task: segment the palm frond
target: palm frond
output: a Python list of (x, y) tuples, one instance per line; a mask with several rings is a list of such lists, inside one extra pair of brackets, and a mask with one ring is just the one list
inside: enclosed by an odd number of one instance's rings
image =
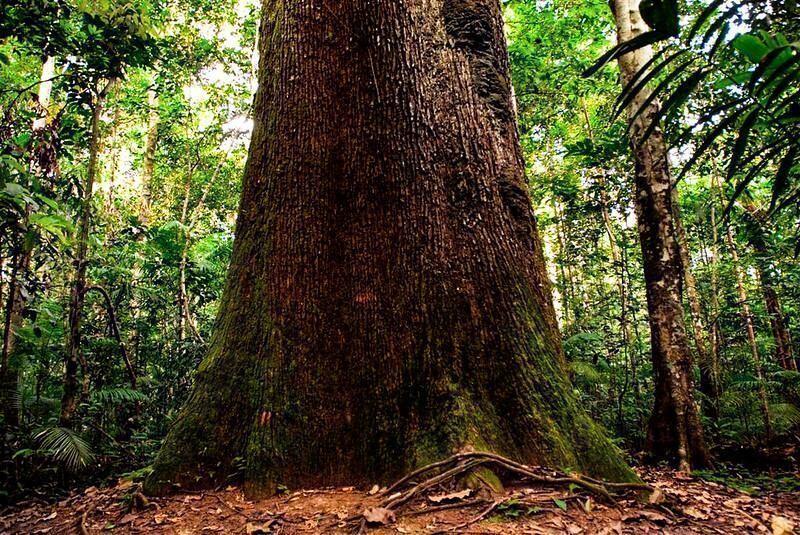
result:
[(50, 456), (57, 462), (69, 470), (76, 471), (87, 466), (94, 460), (94, 454), (88, 443), (77, 433), (70, 429), (62, 427), (46, 427), (38, 432), (34, 437), (42, 449), (48, 451)]
[(776, 428), (787, 429), (800, 425), (800, 408), (790, 403), (774, 403), (769, 406), (772, 419)]

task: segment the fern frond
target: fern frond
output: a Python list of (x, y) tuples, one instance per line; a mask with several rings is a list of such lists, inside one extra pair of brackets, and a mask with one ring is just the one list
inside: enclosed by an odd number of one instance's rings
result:
[(118, 387), (99, 390), (92, 393), (90, 398), (92, 402), (105, 405), (118, 405), (124, 403), (143, 401), (149, 399), (142, 392), (128, 388)]

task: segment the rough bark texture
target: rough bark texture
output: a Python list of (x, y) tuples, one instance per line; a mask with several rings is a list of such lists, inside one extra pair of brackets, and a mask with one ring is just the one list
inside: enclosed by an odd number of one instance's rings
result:
[(292, 486), (386, 481), (406, 470), (468, 447), (497, 451), (523, 461), (560, 465), (614, 479), (633, 478), (618, 452), (576, 404), (566, 374), (542, 253), (523, 177), (523, 166), (512, 111), (505, 44), (498, 0), (364, 0), (344, 3), (266, 0), (261, 31), (260, 85), (255, 102), (255, 122), (228, 282), (209, 355), (198, 370), (194, 391), (168, 436), (145, 486), (149, 492), (165, 492), (171, 482), (196, 487), (222, 481), (242, 462), (246, 490), (253, 495), (272, 492), (279, 481)]
[[(642, 249), (651, 336), (651, 350), (655, 387), (655, 403), (648, 427), (647, 448), (655, 458), (677, 458), (681, 470), (704, 466), (709, 461), (693, 392), (693, 367), (682, 307), (682, 289), (683, 271), (673, 206), (672, 182), (669, 167), (667, 147), (659, 127), (645, 140), (642, 136), (657, 115), (659, 104), (655, 99), (643, 113), (634, 119), (635, 114), (648, 98), (647, 89), (641, 91), (629, 106), (631, 122), (631, 145), (635, 166), (634, 188), (639, 235)], [(648, 29), (639, 12), (639, 0), (613, 0), (612, 9), (616, 22), (619, 42), (628, 41)], [(624, 85), (653, 57), (651, 47), (646, 47), (620, 57), (619, 65)]]

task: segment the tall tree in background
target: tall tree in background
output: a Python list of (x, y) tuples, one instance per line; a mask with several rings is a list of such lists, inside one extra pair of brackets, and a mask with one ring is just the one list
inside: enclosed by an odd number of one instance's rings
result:
[[(19, 370), (11, 362), (18, 331), (22, 325), (26, 301), (30, 291), (25, 287), (33, 256), (36, 237), (30, 226), (31, 203), (25, 202), (23, 222), (16, 249), (12, 257), (12, 267), (7, 300), (4, 304), (4, 312), (2, 350), (0, 361), (0, 390), (2, 394), (4, 420), (12, 427), (18, 426), (20, 406), (18, 395)], [(32, 125), (32, 133), (41, 137), (47, 137), (46, 127), (54, 74), (55, 57), (49, 56), (44, 58), (37, 93), (36, 105), (38, 109)], [(43, 176), (52, 175), (57, 164), (45, 158), (36, 158), (40, 155), (33, 155), (33, 159), (30, 163), (30, 171)]]
[[(674, 186), (669, 167), (667, 147), (659, 128), (645, 136), (653, 120), (657, 120), (659, 105), (657, 100), (648, 101), (649, 91), (643, 88), (629, 104), (630, 137), (635, 167), (635, 204), (644, 266), (651, 336), (651, 352), (654, 370), (655, 404), (648, 428), (648, 450), (658, 458), (677, 457), (681, 470), (687, 470), (707, 464), (708, 457), (698, 411), (694, 401), (692, 359), (686, 329), (681, 296), (683, 271), (672, 192)], [(649, 31), (639, 11), (639, 0), (614, 0), (612, 7), (620, 43), (632, 40)], [(621, 56), (619, 61), (622, 83), (626, 85), (652, 57), (652, 49), (648, 46)]]
[(767, 237), (769, 221), (767, 215), (751, 201), (743, 202), (746, 213), (744, 218), (746, 224), (748, 241), (755, 254), (755, 266), (758, 272), (766, 311), (768, 315), (775, 344), (775, 359), (784, 369), (797, 371), (797, 363), (794, 357), (791, 335), (777, 289), (779, 276), (767, 241)]
[(252, 494), (273, 493), (277, 482), (298, 485), (384, 481), (407, 469), (465, 448), (499, 451), (525, 461), (565, 466), (618, 480), (633, 477), (616, 449), (577, 405), (567, 378), (540, 244), (525, 184), (512, 107), (503, 25), (498, 0), (381, 1), (332, 4), (311, 0), (290, 3), (266, 1), (260, 36), (260, 86), (255, 102), (255, 122), (228, 282), (210, 352), (198, 371), (194, 391), (168, 436), (145, 485), (149, 492), (167, 491), (170, 482), (196, 487), (224, 481), (244, 457), (246, 490)]
[[(101, 81), (103, 87), (96, 87), (92, 95), (89, 145), (88, 149), (89, 157), (85, 179), (82, 188), (81, 208), (78, 226), (76, 250), (74, 260), (75, 272), (70, 292), (69, 313), (69, 329), (66, 352), (64, 381), (61, 402), (60, 425), (70, 427), (82, 395), (86, 395), (88, 387), (88, 372), (86, 363), (82, 354), (81, 341), (81, 318), (87, 285), (87, 274), (92, 205), (92, 194), (97, 174), (100, 148), (101, 120), (105, 99), (113, 81)], [(78, 371), (80, 365), (83, 369), (83, 387), (78, 382)]]

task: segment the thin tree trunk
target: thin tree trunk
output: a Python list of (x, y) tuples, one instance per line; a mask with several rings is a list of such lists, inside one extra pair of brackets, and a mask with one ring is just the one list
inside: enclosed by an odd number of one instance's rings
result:
[[(559, 273), (560, 283), (560, 291), (562, 314), (562, 330), (569, 331), (572, 325), (571, 314), (570, 316), (572, 299), (570, 285), (571, 278), (567, 276), (566, 248), (562, 232), (562, 225), (558, 222), (555, 227), (558, 247), (558, 251), (556, 255)], [(556, 218), (561, 219), (561, 215), (559, 210), (557, 201), (553, 197), (552, 205)]]
[(179, 281), (177, 301), (177, 337), (178, 341), (183, 341), (185, 337), (185, 327), (189, 320), (186, 287), (186, 272), (188, 257), (188, 250), (189, 242), (187, 222), (191, 188), (195, 170), (199, 164), (200, 158), (199, 152), (197, 158), (191, 165), (184, 185), (184, 189), (180, 222), (181, 229), (184, 235), (184, 244), (182, 250), (182, 254), (179, 263)]
[[(75, 273), (71, 289), (69, 308), (69, 329), (61, 405), (60, 425), (71, 428), (81, 397), (81, 393), (86, 391), (88, 386), (88, 368), (82, 354), (81, 339), (81, 319), (85, 295), (88, 258), (88, 246), (91, 223), (92, 192), (97, 173), (100, 143), (100, 120), (106, 95), (113, 82), (109, 82), (95, 96), (92, 108), (91, 129), (89, 145), (89, 158), (86, 177), (83, 187), (77, 244), (77, 248), (74, 259)], [(78, 383), (78, 369), (80, 365), (83, 369), (83, 388)]]
[(745, 277), (734, 240), (730, 223), (726, 230), (726, 239), (733, 264), (742, 319), (746, 330), (748, 342), (758, 383), (758, 392), (767, 440), (772, 438), (772, 429), (767, 392), (765, 386), (761, 360), (758, 349), (753, 318), (748, 301), (748, 297), (745, 285)]
[[(722, 333), (720, 319), (721, 309), (719, 301), (719, 280), (718, 265), (720, 254), (718, 245), (720, 242), (717, 228), (716, 203), (712, 202), (710, 210), (711, 226), (712, 237), (710, 267), (711, 295), (710, 297), (712, 318), (711, 327), (711, 352), (713, 361), (720, 364), (722, 341)], [(718, 377), (719, 381), (718, 385), (720, 390), (720, 396), (723, 390), (722, 381), (721, 368)], [(716, 189), (716, 177), (712, 173), (712, 191)]]
[[(638, 321), (635, 313), (635, 309), (631, 309), (631, 320), (628, 325), (632, 325), (633, 335), (631, 342), (630, 360), (632, 383), (632, 388), (637, 409), (640, 407), (641, 391), (638, 375), (639, 358), (640, 354), (638, 349), (641, 345), (641, 340), (638, 327)], [(628, 259), (627, 248), (621, 247), (621, 260), (620, 275), (623, 282), (627, 281), (628, 286), (631, 286), (630, 273), (628, 265)], [(628, 306), (626, 301), (625, 307), (627, 315)]]
[[(15, 427), (19, 424), (19, 370), (11, 364), (11, 356), (14, 350), (17, 333), (22, 326), (25, 303), (27, 296), (24, 280), (30, 268), (34, 249), (34, 238), (26, 234), (31, 210), (31, 205), (26, 204), (22, 223), (24, 230), (13, 258), (13, 264), (7, 301), (5, 307), (5, 317), (2, 347), (2, 355), (0, 359), (0, 392), (15, 398), (3, 400), (3, 412), (5, 424)], [(55, 70), (55, 57), (47, 57), (43, 62), (37, 96), (38, 110), (32, 125), (33, 132), (41, 131), (46, 127), (52, 89), (52, 80)], [(34, 172), (38, 171), (36, 162), (31, 162), (31, 168)]]
[[(121, 107), (117, 106), (114, 111), (110, 132), (108, 134), (108, 145), (110, 145), (110, 162), (107, 197), (106, 200), (106, 211), (110, 214), (116, 213), (116, 208), (114, 202), (114, 198), (117, 174), (119, 170), (120, 147), (119, 134), (119, 128), (122, 111)], [(113, 234), (109, 234), (106, 239), (114, 240), (115, 238)], [(105, 150), (101, 147), (101, 151)]]
[(767, 242), (765, 234), (766, 216), (751, 202), (746, 202), (743, 206), (747, 212), (748, 233), (748, 241), (755, 254), (755, 264), (761, 283), (761, 287), (766, 309), (768, 315), (775, 344), (775, 356), (777, 361), (783, 369), (796, 371), (797, 367), (792, 344), (791, 336), (776, 288), (777, 288), (776, 271)]
[[(655, 405), (648, 427), (648, 449), (655, 458), (677, 457), (679, 468), (685, 471), (708, 464), (708, 456), (697, 407), (694, 401), (692, 360), (685, 324), (681, 297), (682, 289), (682, 266), (673, 209), (672, 181), (669, 168), (667, 149), (662, 132), (658, 128), (645, 140), (643, 135), (657, 115), (659, 107), (657, 100), (650, 103), (644, 113), (634, 119), (635, 112), (646, 102), (649, 92), (644, 88), (628, 107), (631, 124), (631, 145), (635, 167), (635, 204), (643, 258), (651, 335), (651, 353), (654, 371), (655, 391)], [(616, 21), (618, 42), (627, 42), (648, 29), (639, 12), (639, 0), (614, 0), (612, 10)], [(619, 60), (622, 83), (626, 84), (652, 58), (652, 48), (646, 47), (622, 56)]]
[(149, 222), (151, 215), (153, 192), (153, 181), (155, 162), (155, 156), (158, 138), (159, 113), (158, 104), (158, 95), (154, 88), (150, 88), (147, 92), (148, 102), (148, 122), (144, 155), (142, 176), (143, 198), (140, 215), (141, 220), (146, 224)]
[[(598, 169), (595, 176), (599, 191), (599, 202), (603, 224), (606, 231), (613, 263), (613, 268), (616, 275), (616, 285), (620, 300), (620, 314), (619, 318), (623, 349), (626, 365), (630, 364), (631, 373), (635, 372), (636, 365), (631, 344), (632, 339), (630, 325), (628, 318), (628, 310), (627, 295), (624, 278), (621, 255), (613, 227), (613, 223), (610, 215), (608, 194), (606, 189), (605, 170)], [(581, 98), (581, 106), (588, 138), (594, 144), (594, 134), (587, 105), (585, 99)], [(635, 393), (638, 397), (638, 382), (634, 376), (632, 381)], [(618, 405), (622, 406), (622, 394)]]
[(683, 269), (683, 276), (687, 299), (689, 303), (691, 324), (700, 372), (700, 388), (707, 400), (706, 411), (712, 418), (718, 418), (718, 402), (720, 394), (719, 379), (719, 365), (714, 352), (710, 350), (710, 345), (703, 320), (703, 314), (696, 280), (691, 268), (691, 264), (686, 233), (681, 221), (677, 195), (677, 189), (673, 188), (673, 199), (674, 221)]
[(29, 270), (32, 257), (33, 245), (32, 240), (28, 240), (23, 236), (16, 253), (13, 258), (13, 267), (10, 278), (8, 296), (5, 309), (5, 318), (2, 348), (2, 359), (0, 363), (0, 391), (2, 395), (4, 421), (8, 426), (15, 427), (19, 425), (19, 372), (16, 366), (12, 366), (11, 357), (15, 346), (16, 334), (22, 325), (25, 300), (24, 279), (25, 275)]
[(36, 119), (33, 121), (33, 130), (41, 130), (46, 127), (48, 115), (48, 110), (50, 103), (53, 83), (52, 82), (55, 72), (55, 57), (48, 55), (43, 63), (37, 97), (38, 103), (40, 109)]
[(204, 207), (207, 196), (229, 154), (227, 154), (219, 162), (205, 187), (197, 204), (190, 215), (188, 211), (192, 174), (191, 172), (187, 181), (185, 191), (181, 217), (181, 223), (184, 230), (184, 242), (179, 267), (179, 313), (181, 317), (179, 323), (179, 339), (182, 340), (184, 326), (187, 324), (195, 338), (201, 343), (205, 343), (191, 314), (189, 303), (189, 297), (186, 284), (186, 272), (188, 264), (188, 255), (191, 242), (191, 234)]
[(283, 2), (264, 2), (259, 89), (255, 100), (254, 127), (229, 276), (209, 354), (197, 372), (194, 390), (167, 438), (144, 489), (162, 493), (173, 483), (196, 487), (218, 484), (236, 469), (236, 458), (244, 458), (245, 491), (255, 495), (273, 492), (278, 481), (291, 486), (384, 482), (411, 468), (468, 448), (503, 452), (522, 461), (572, 467), (615, 479), (633, 478), (610, 443), (577, 405), (568, 381), (541, 247), (524, 180), (524, 165), (514, 122), (500, 2), (465, 0), (376, 0), (368, 2), (325, 3), (318, 0)]
[(99, 293), (103, 299), (108, 317), (108, 322), (111, 333), (117, 342), (119, 347), (122, 358), (128, 375), (131, 389), (137, 389), (137, 379), (136, 372), (129, 357), (126, 345), (122, 339), (117, 320), (116, 314), (116, 310), (109, 294), (102, 286), (88, 286), (84, 291), (84, 295), (92, 291)]

